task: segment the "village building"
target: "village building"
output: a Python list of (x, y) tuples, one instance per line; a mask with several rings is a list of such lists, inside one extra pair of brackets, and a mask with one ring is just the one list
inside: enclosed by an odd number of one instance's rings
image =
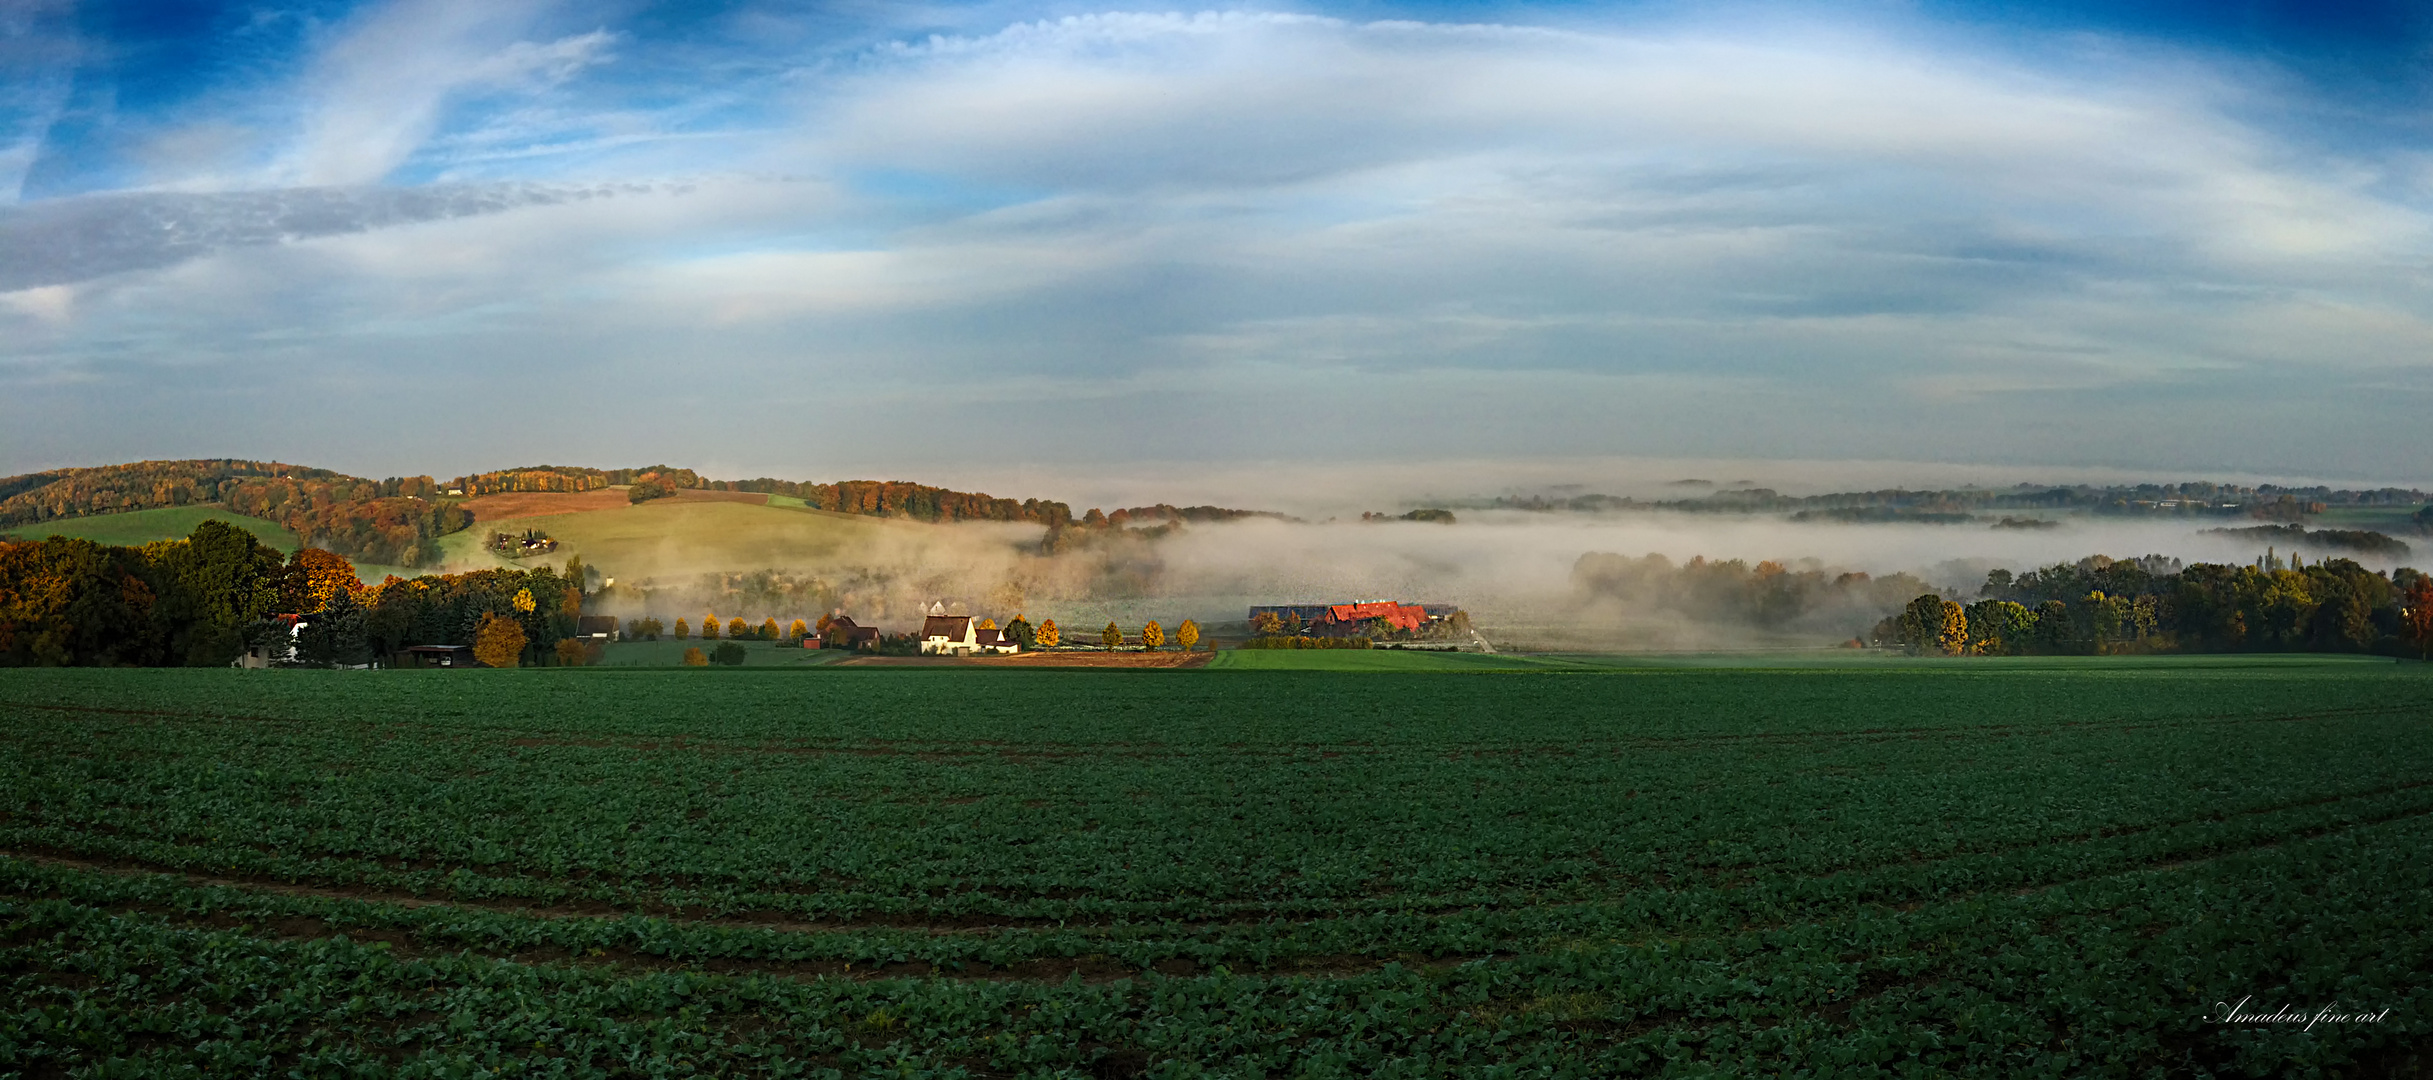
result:
[(1018, 645), (997, 628), (978, 628), (970, 615), (949, 615), (943, 603), (933, 603), (926, 615), (920, 637), (920, 652), (929, 655), (967, 655), (1012, 653), (1018, 651)]
[(618, 630), (618, 620), (613, 616), (578, 616), (576, 637), (584, 639), (614, 640)]
[(284, 630), (283, 634), (274, 632), (249, 645), (231, 666), (246, 669), (261, 669), (294, 662), (296, 658), (296, 640), (306, 622), (301, 615), (293, 614), (276, 614), (268, 617), (268, 622)]
[(469, 668), (478, 666), (471, 647), (460, 645), (422, 645), (408, 647), (398, 652), (394, 659), (395, 666), (401, 668)]
[(852, 651), (872, 650), (878, 646), (881, 636), (879, 628), (859, 626), (848, 617), (838, 616), (830, 620), (823, 634), (804, 638), (804, 648), (834, 647)]
[(1388, 599), (1329, 604), (1299, 604), (1254, 606), (1249, 609), (1249, 619), (1255, 624), (1262, 614), (1273, 614), (1288, 625), (1299, 624), (1307, 636), (1357, 636), (1380, 620), (1389, 630), (1413, 631), (1451, 617), (1458, 609), (1452, 605), (1434, 604), (1405, 604)]

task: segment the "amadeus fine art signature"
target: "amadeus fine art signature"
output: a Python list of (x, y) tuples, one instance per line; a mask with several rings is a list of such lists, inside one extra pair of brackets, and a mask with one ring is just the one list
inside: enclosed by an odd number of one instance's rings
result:
[(2206, 1021), (2227, 1024), (2303, 1024), (2305, 1030), (2312, 1030), (2317, 1024), (2365, 1024), (2380, 1023), (2392, 1009), (2387, 1007), (2378, 1012), (2340, 1012), (2337, 1004), (2327, 1005), (2313, 1011), (2295, 1010), (2285, 1005), (2266, 1011), (2258, 1011), (2249, 1007), (2254, 995), (2248, 995), (2235, 1004), (2218, 1001), (2206, 1017)]

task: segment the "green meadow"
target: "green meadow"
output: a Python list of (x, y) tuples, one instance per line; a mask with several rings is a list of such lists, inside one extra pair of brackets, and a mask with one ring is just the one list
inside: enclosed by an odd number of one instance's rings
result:
[(155, 541), (188, 537), (204, 520), (221, 520), (245, 529), (266, 545), (288, 553), (302, 546), (293, 533), (274, 522), (236, 514), (220, 507), (203, 505), (169, 507), (63, 519), (16, 527), (8, 534), (12, 539), (31, 540), (55, 535), (84, 539), (107, 545), (138, 546)]

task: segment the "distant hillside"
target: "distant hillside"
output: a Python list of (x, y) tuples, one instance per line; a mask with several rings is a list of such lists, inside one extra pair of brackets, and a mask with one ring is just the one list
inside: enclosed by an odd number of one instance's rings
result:
[(1791, 512), (1804, 521), (1957, 523), (1977, 511), (2058, 510), (2104, 515), (2141, 515), (2243, 517), (2286, 522), (2313, 515), (2370, 508), (2400, 515), (2433, 500), (2433, 494), (2415, 488), (2344, 489), (2190, 482), (2177, 484), (2091, 485), (2054, 486), (2022, 484), (2013, 487), (1928, 490), (1890, 489), (1790, 497), (1761, 486), (1719, 491), (1700, 498), (1644, 501), (1608, 494), (1507, 496), (1470, 504), (1484, 508), (1597, 513), (1644, 510), (1732, 513)]
[(216, 505), (279, 525), (310, 545), (331, 550), (355, 560), (412, 567), (424, 565), (437, 554), (431, 541), (470, 525), (470, 516), (456, 506), (427, 500), (438, 489), (428, 476), (372, 481), (324, 469), (241, 459), (190, 459), (59, 470), (1, 479), (0, 529), (77, 517), (171, 507)]
[(428, 475), (374, 480), (293, 464), (235, 459), (190, 459), (54, 470), (0, 479), (0, 532), (29, 532), (21, 527), (60, 519), (171, 507), (219, 506), (287, 528), (303, 543), (337, 552), (357, 561), (408, 567), (434, 566), (443, 558), (438, 539), (467, 529), (477, 513), (466, 501), (519, 493), (581, 494), (625, 485), (636, 503), (678, 491), (755, 493), (786, 498), (818, 511), (929, 522), (987, 521), (1036, 523), (1058, 534), (1070, 529), (1122, 529), (1128, 522), (1210, 522), (1264, 514), (1209, 506), (1178, 508), (1163, 504), (1104, 514), (1095, 509), (1077, 519), (1067, 504), (1051, 500), (1002, 498), (903, 481), (848, 480), (824, 483), (774, 479), (710, 480), (691, 470), (669, 466), (611, 469), (558, 465), (536, 465), (461, 476), (441, 483)]
[(2363, 530), (2308, 529), (2294, 525), (2265, 525), (2245, 528), (2218, 528), (2203, 530), (2208, 534), (2229, 536), (2253, 542), (2282, 546), (2294, 551), (2305, 547), (2350, 552), (2390, 559), (2404, 559), (2412, 556), (2412, 547), (2406, 543), (2383, 533)]

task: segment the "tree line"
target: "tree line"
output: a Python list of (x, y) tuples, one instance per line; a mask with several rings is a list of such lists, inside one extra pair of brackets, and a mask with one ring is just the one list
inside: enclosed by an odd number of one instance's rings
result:
[[(277, 616), (302, 616), (303, 629), (292, 637), (300, 661), (348, 666), (382, 660), (412, 644), (472, 645), (521, 665), (571, 662), (563, 644), (572, 639), (581, 610), (583, 570), (576, 560), (560, 571), (547, 566), (387, 579), (366, 587), (342, 554), (310, 547), (284, 557), (242, 529), (213, 519), (185, 538), (126, 548), (66, 537), (0, 545), (0, 666), (226, 666), (251, 646), (285, 642), (291, 624)], [(499, 652), (513, 630), (512, 648)]]
[(1576, 560), (1570, 578), (1575, 591), (1589, 608), (1610, 607), (1629, 615), (1661, 614), (1717, 626), (1774, 633), (1844, 633), (1926, 590), (1926, 582), (1907, 573), (1882, 576), (1833, 569), (1811, 562), (1709, 560), (1698, 556), (1678, 565), (1659, 553), (1641, 557), (1591, 552)]
[(2251, 565), (2181, 564), (2160, 556), (2119, 560), (2098, 556), (2016, 575), (2004, 569), (1991, 572), (1971, 604), (1925, 592), (1872, 628), (1873, 642), (1926, 655), (2092, 655), (2163, 652), (2193, 653), (2299, 651), (2425, 656), (2433, 651), (2433, 577), (2407, 567), (2386, 576), (2343, 558), (2311, 563), (2270, 555)]

